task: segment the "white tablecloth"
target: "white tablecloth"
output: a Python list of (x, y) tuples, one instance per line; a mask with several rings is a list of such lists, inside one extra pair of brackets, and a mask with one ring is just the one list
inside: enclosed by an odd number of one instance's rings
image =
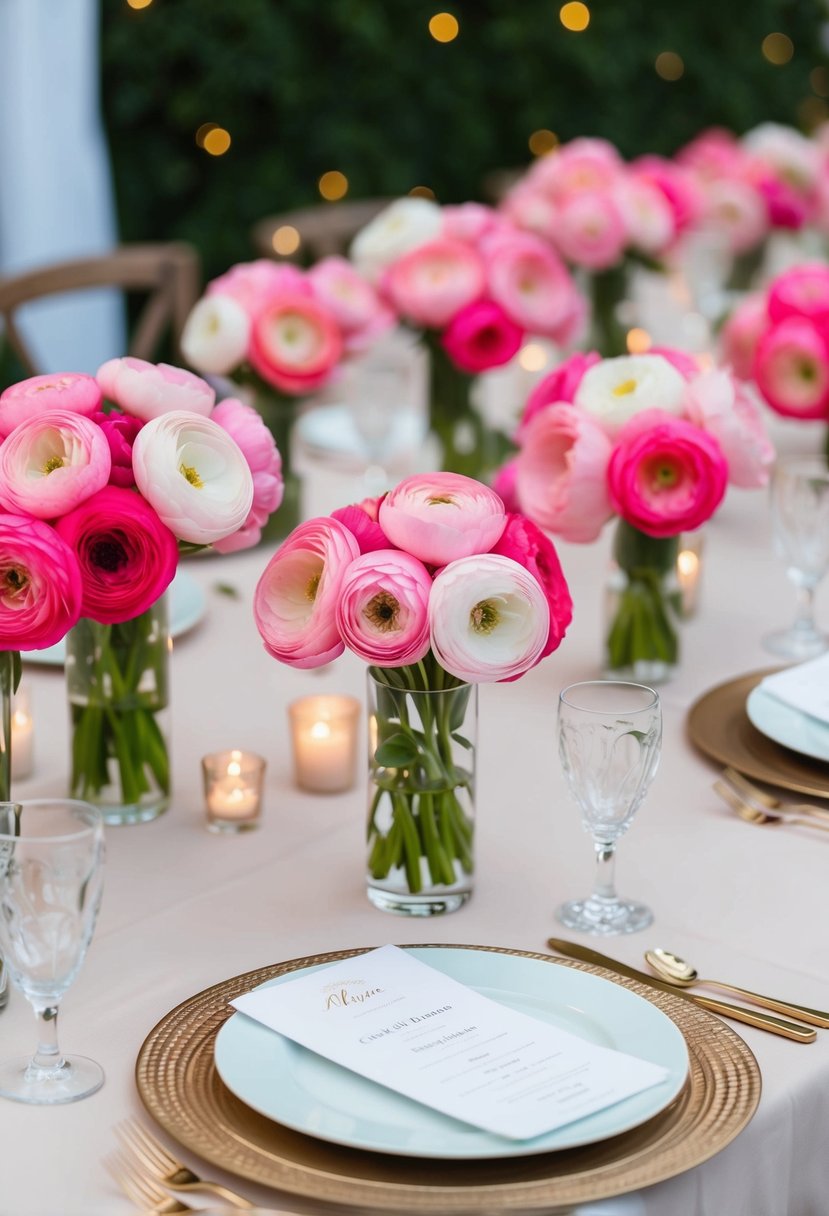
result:
[[(517, 683), (481, 688), (477, 868), (474, 898), (460, 912), (425, 922), (389, 916), (371, 908), (364, 893), (364, 787), (336, 797), (299, 793), (292, 784), (286, 704), (309, 691), (363, 694), (364, 668), (348, 655), (321, 672), (295, 672), (266, 657), (251, 618), (251, 593), (268, 555), (261, 552), (191, 561), (186, 569), (208, 592), (207, 619), (174, 646), (172, 727), (175, 791), (171, 810), (153, 824), (107, 829), (107, 887), (92, 948), (61, 1012), (61, 1044), (100, 1060), (108, 1078), (100, 1093), (75, 1105), (46, 1109), (0, 1101), (0, 1212), (7, 1216), (117, 1216), (131, 1209), (103, 1169), (102, 1160), (115, 1146), (112, 1126), (129, 1114), (143, 1115), (132, 1077), (137, 1050), (154, 1024), (179, 1001), (226, 977), (288, 958), (354, 946), (422, 942), (487, 944), (539, 951), (559, 927), (552, 914), (559, 901), (586, 893), (592, 884), (592, 848), (564, 786), (555, 746), (556, 696), (565, 683), (597, 675), (609, 535), (595, 546), (559, 546), (575, 599), (575, 621), (560, 651)], [(721, 681), (772, 663), (761, 647), (761, 634), (792, 619), (795, 595), (770, 547), (765, 494), (734, 491), (706, 530), (700, 615), (683, 628), (683, 663), (677, 679), (663, 687), (664, 741), (661, 769), (618, 855), (619, 890), (648, 902), (656, 913), (652, 929), (598, 947), (641, 967), (644, 948), (659, 943), (692, 960), (703, 973), (829, 1009), (829, 935), (825, 910), (829, 841), (799, 830), (759, 830), (730, 815), (710, 789), (717, 769), (695, 753), (685, 738), (686, 711), (697, 696)], [(654, 1216), (817, 1216), (829, 1210), (829, 1162), (824, 1141), (829, 1119), (829, 1031), (806, 1047), (742, 1027), (763, 1071), (763, 1096), (748, 1130), (709, 1163), (621, 1202), (597, 1205), (597, 1212)], [(269, 760), (262, 830), (231, 839), (205, 831), (199, 762), (203, 753), (235, 746), (256, 750)], [(62, 671), (28, 666), (36, 733), (36, 773), (16, 790), (18, 797), (63, 793), (67, 769), (67, 719)], [(17, 992), (0, 1018), (0, 1052), (19, 1054), (33, 1045), (32, 1016), (23, 998)], [(775, 432), (787, 450), (816, 447), (818, 430), (779, 423)], [(263, 1203), (275, 1195), (235, 1180), (238, 1188)], [(319, 1210), (299, 1199), (282, 1197), (292, 1210)], [(238, 600), (217, 592), (219, 581), (239, 588)], [(818, 615), (829, 626), (825, 594)]]

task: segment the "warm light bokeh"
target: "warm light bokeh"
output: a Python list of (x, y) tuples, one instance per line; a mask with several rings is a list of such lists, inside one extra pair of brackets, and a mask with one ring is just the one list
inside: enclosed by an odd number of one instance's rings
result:
[(274, 251), (278, 254), (286, 256), (296, 252), (300, 245), (301, 239), (299, 231), (291, 225), (282, 225), (275, 230), (272, 236), (271, 241)]
[(346, 176), (341, 171), (333, 170), (322, 174), (318, 182), (319, 194), (327, 201), (337, 201), (343, 198), (347, 193), (349, 186)]
[(561, 7), (559, 14), (562, 25), (568, 30), (574, 32), (582, 32), (587, 29), (590, 21), (590, 9), (580, 0), (570, 0)]
[(442, 43), (448, 43), (457, 38), (459, 31), (459, 22), (453, 14), (446, 12), (441, 12), (432, 16), (428, 26), (429, 32), (433, 39)]

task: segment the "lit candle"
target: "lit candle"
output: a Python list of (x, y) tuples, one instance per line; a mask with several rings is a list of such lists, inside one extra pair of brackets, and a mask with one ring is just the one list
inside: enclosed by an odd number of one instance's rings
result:
[(266, 761), (257, 754), (235, 750), (205, 756), (202, 761), (205, 796), (207, 807), (208, 829), (215, 832), (233, 833), (257, 827), (261, 809), (262, 784)]
[(34, 739), (33, 724), (27, 686), (21, 685), (13, 698), (11, 724), (11, 774), (13, 779), (24, 780), (30, 777), (33, 771), (33, 745)]
[(346, 791), (354, 785), (357, 753), (357, 725), (362, 704), (353, 697), (338, 695), (318, 695), (300, 699), (289, 706), (296, 784), (302, 789), (313, 792), (332, 793)]
[(701, 561), (702, 547), (702, 538), (698, 535), (691, 537), (684, 537), (676, 562), (676, 573), (681, 599), (681, 614), (683, 618), (691, 618), (697, 610), (702, 565)]

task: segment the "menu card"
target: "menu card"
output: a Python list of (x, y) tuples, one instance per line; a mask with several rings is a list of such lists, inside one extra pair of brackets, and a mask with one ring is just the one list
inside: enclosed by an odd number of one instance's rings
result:
[[(662, 1082), (668, 1075), (664, 1068), (615, 1050), (596, 1045), (487, 998), (393, 945), (388, 945), (288, 982), (245, 994), (231, 1002), (238, 1010), (311, 1050), (359, 1074), (455, 1118), (513, 1140), (528, 1140), (584, 1117)], [(555, 984), (555, 969), (550, 967), (551, 992)]]
[(764, 678), (761, 683), (762, 689), (793, 708), (814, 717), (825, 724), (829, 724), (829, 652), (817, 658), (780, 671)]

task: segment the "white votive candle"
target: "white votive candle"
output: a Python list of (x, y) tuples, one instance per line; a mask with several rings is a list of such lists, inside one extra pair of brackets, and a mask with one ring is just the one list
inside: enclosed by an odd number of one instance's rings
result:
[(318, 695), (300, 699), (289, 706), (296, 783), (299, 788), (312, 792), (333, 793), (346, 791), (354, 786), (356, 769), (358, 724), (362, 704), (353, 697), (342, 695)]
[(256, 754), (234, 749), (229, 751), (204, 756), (202, 763), (208, 829), (215, 832), (232, 833), (257, 827), (261, 810), (261, 799), (265, 760)]
[(33, 762), (34, 726), (30, 706), (28, 688), (22, 684), (13, 698), (11, 722), (11, 774), (13, 779), (24, 780), (30, 777), (33, 771)]

